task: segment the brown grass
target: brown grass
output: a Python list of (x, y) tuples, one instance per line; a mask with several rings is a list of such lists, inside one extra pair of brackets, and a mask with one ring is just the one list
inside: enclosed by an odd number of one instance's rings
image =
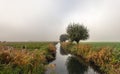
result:
[(92, 46), (84, 44), (74, 45), (73, 45), (69, 43), (63, 43), (61, 44), (64, 49), (69, 51), (71, 54), (74, 54), (83, 58), (87, 61), (85, 62), (89, 62), (90, 64), (90, 62), (95, 63), (93, 64), (101, 68), (99, 69), (101, 70), (108, 74), (119, 74), (120, 72), (120, 62), (116, 62), (115, 60), (116, 60), (114, 56), (116, 54), (113, 55), (115, 49), (108, 47), (102, 47), (98, 49), (94, 49)]

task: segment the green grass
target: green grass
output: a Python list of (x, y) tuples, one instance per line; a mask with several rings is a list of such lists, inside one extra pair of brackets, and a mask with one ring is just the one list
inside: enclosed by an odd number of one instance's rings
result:
[(42, 50), (46, 49), (45, 50), (47, 49), (49, 44), (54, 42), (7, 42), (5, 43), (0, 43), (1, 46), (12, 46), (10, 47), (21, 49), (25, 47), (27, 49), (32, 49), (30, 50), (35, 49), (44, 49)]
[(79, 44), (87, 44), (93, 46), (95, 48), (108, 47), (114, 48), (120, 50), (120, 42), (82, 42)]

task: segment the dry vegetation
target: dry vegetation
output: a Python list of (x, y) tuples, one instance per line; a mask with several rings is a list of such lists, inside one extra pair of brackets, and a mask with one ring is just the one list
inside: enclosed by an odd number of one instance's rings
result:
[[(52, 59), (50, 58), (55, 58), (53, 55), (52, 57), (53, 53), (53, 52), (57, 51), (56, 50), (55, 46), (52, 44), (47, 44), (48, 47), (44, 47), (44, 48), (48, 48), (46, 50), (44, 49), (45, 50), (39, 49), (30, 50), (26, 49), (19, 49), (15, 48), (11, 49), (5, 47), (7, 46), (0, 46), (0, 74), (44, 74), (45, 69), (45, 65), (47, 65), (49, 59), (47, 59), (48, 56), (52, 56), (50, 57), (48, 58)], [(46, 44), (44, 45), (46, 46)]]
[(86, 44), (77, 44), (79, 45), (74, 44), (67, 42), (69, 43), (63, 42), (62, 45), (63, 48), (68, 51), (72, 54), (76, 55), (86, 60), (86, 62), (88, 62), (95, 65), (100, 68), (100, 70), (107, 74), (119, 74), (120, 72), (120, 50), (119, 50), (115, 48), (109, 47), (109, 46), (98, 48), (95, 49), (92, 45)]

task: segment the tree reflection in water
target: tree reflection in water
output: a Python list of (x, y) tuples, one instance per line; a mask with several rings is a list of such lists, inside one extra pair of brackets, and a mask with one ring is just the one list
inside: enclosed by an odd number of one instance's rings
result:
[(86, 71), (87, 73), (88, 67), (85, 63), (84, 65), (84, 61), (80, 60), (82, 61), (78, 60), (75, 56), (71, 56), (69, 57), (68, 58), (66, 64), (68, 72), (68, 74), (85, 74)]

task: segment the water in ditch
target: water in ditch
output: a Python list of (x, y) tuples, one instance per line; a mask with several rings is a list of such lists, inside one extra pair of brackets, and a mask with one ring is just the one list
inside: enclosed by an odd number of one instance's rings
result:
[(56, 51), (56, 58), (53, 62), (49, 63), (53, 65), (52, 66), (48, 68), (48, 69), (45, 74), (101, 74), (96, 70), (92, 68), (94, 67), (92, 67), (87, 64), (82, 60), (79, 59), (78, 61), (77, 57), (74, 56), (66, 53), (65, 52), (62, 48), (61, 50), (60, 44), (59, 42), (56, 46), (57, 50)]

